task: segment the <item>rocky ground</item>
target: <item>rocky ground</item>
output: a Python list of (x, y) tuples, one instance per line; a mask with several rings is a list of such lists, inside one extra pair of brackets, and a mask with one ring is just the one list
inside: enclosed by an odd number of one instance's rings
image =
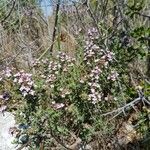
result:
[(5, 113), (0, 113), (0, 150), (16, 150), (17, 145), (15, 144), (13, 144), (14, 139), (15, 139), (11, 133), (10, 130), (10, 128), (15, 126), (15, 122), (14, 115), (12, 113), (8, 112), (3, 112)]

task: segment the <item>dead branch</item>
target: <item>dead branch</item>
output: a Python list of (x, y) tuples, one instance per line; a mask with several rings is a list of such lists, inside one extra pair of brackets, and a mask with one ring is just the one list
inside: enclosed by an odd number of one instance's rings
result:
[(149, 100), (146, 99), (143, 94), (142, 91), (139, 91), (138, 93), (139, 95), (140, 96), (129, 103), (115, 110), (102, 114), (101, 116), (105, 116), (115, 114), (112, 119), (113, 119), (118, 116), (122, 113), (125, 115), (127, 113), (125, 112), (131, 109), (131, 108), (135, 109), (135, 105), (139, 103), (140, 102), (145, 103), (149, 105), (150, 105), (150, 104)]
[(127, 104), (126, 105), (119, 108), (115, 110), (102, 114), (101, 116), (105, 116), (110, 115), (116, 113), (120, 112), (119, 113), (119, 114), (123, 112), (125, 110), (129, 110), (129, 108), (138, 103), (141, 99), (142, 98), (136, 98), (136, 99)]
[[(56, 7), (56, 11), (55, 18), (54, 28), (52, 38), (52, 43), (54, 43), (56, 34), (57, 26), (58, 22), (58, 18), (60, 5), (60, 0), (58, 0)], [(49, 50), (52, 55), (53, 48), (53, 44), (52, 44)]]

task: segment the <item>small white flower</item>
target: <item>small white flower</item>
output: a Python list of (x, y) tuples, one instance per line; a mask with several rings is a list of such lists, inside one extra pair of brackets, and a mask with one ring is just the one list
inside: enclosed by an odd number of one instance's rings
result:
[(87, 84), (90, 86), (93, 84), (90, 82)]
[(19, 80), (17, 78), (14, 78), (13, 82), (15, 83)]
[(111, 71), (110, 75), (106, 78), (109, 80), (116, 81), (116, 80), (119, 75), (116, 71)]
[(95, 59), (94, 62), (96, 63), (100, 61), (100, 59)]
[(95, 93), (95, 89), (93, 87), (91, 90), (92, 93)]
[(41, 78), (45, 79), (46, 77), (46, 76), (42, 74), (41, 77)]
[(30, 87), (31, 86), (35, 83), (32, 81), (31, 81), (27, 83)]
[(54, 101), (52, 101), (53, 106), (55, 104), (57, 103)]
[(18, 71), (18, 73), (14, 74), (14, 77), (19, 77), (21, 75)]
[(6, 105), (2, 105), (0, 108), (0, 112), (4, 112), (7, 108), (7, 106)]
[(11, 75), (11, 73), (10, 72), (6, 72), (5, 76), (8, 77), (12, 76)]
[(94, 87), (100, 88), (100, 85), (97, 83), (95, 82), (91, 85)]
[(22, 94), (24, 97), (29, 94), (25, 91), (23, 91)]
[(62, 94), (61, 97), (64, 98), (65, 98), (65, 94)]
[(53, 88), (54, 88), (54, 84), (51, 84), (50, 87)]
[(35, 91), (31, 90), (30, 89), (29, 94), (34, 95), (35, 93)]
[(84, 79), (83, 81), (81, 78), (80, 83), (84, 83)]
[(98, 81), (99, 77), (98, 74), (97, 76), (96, 74), (95, 79), (97, 79)]
[(101, 94), (98, 94), (97, 96), (100, 102), (101, 98)]
[(26, 86), (22, 85), (19, 90), (22, 91), (26, 88), (24, 87)]
[(21, 78), (19, 78), (18, 82), (19, 84), (23, 83), (23, 79)]
[(54, 106), (55, 109), (59, 109), (64, 107), (65, 105), (62, 103), (55, 103)]
[(0, 99), (3, 99), (3, 95), (0, 95)]

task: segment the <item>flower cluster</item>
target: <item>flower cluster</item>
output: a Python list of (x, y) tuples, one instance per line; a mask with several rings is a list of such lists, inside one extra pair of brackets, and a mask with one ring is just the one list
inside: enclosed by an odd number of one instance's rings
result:
[(91, 65), (93, 63), (97, 64), (100, 63), (103, 65), (101, 66), (107, 67), (110, 61), (111, 62), (112, 62), (114, 58), (115, 54), (113, 52), (106, 50), (108, 51), (105, 51), (91, 41), (92, 42), (86, 41), (85, 46), (86, 44), (84, 51), (84, 61), (85, 61), (87, 65)]
[(84, 52), (84, 61), (87, 61), (93, 59), (91, 58), (95, 58), (95, 55), (97, 57), (103, 54), (103, 50), (97, 45), (92, 42), (94, 41), (87, 41), (86, 40), (85, 45), (84, 49), (85, 47)]
[(99, 67), (97, 66), (92, 70), (91, 71), (90, 76), (92, 80), (94, 80), (98, 81), (100, 73), (102, 72), (101, 69), (97, 68)]
[(54, 61), (50, 61), (48, 65), (48, 67), (46, 71), (46, 75), (43, 75), (42, 73), (41, 77), (46, 79), (46, 83), (51, 83), (52, 84), (56, 81), (57, 77), (58, 74), (60, 69), (61, 69), (61, 67), (60, 63), (58, 63)]
[(57, 77), (60, 72), (67, 72), (69, 68), (70, 67), (74, 65), (75, 59), (70, 57), (64, 53), (62, 52), (61, 52), (57, 55), (57, 59), (55, 60), (50, 61), (50, 62), (46, 60), (41, 62), (45, 64), (45, 65), (48, 64), (47, 66), (47, 70), (46, 68), (45, 71), (44, 75), (42, 71), (41, 77), (45, 79), (46, 79), (46, 83), (50, 83), (52, 84), (51, 87), (53, 87), (53, 83), (56, 81)]
[(89, 64), (91, 63), (89, 62), (95, 58), (95, 55), (97, 57), (101, 55), (102, 55), (103, 51), (97, 44), (96, 42), (95, 44), (95, 40), (97, 40), (99, 36), (98, 37), (98, 32), (96, 28), (92, 28), (88, 30), (88, 33), (87, 38), (85, 42), (84, 51), (84, 61), (86, 61), (88, 65)]
[(90, 28), (88, 31), (88, 35), (89, 39), (94, 40), (99, 38), (99, 34), (97, 29), (93, 27), (94, 28)]
[(94, 104), (100, 101), (101, 101), (102, 93), (99, 91), (101, 90), (99, 82), (99, 78), (101, 71), (102, 73), (101, 69), (96, 66), (92, 71), (91, 69), (91, 72), (89, 76), (90, 78), (90, 82), (88, 84), (90, 87), (90, 94), (88, 96), (88, 100), (92, 101), (93, 105)]
[(98, 37), (98, 33), (96, 29), (94, 28), (90, 29), (89, 29), (87, 38), (85, 42), (84, 51), (84, 62), (86, 62), (86, 65), (90, 65), (94, 63), (94, 61), (97, 65), (97, 63), (102, 62), (103, 67), (107, 67), (109, 62), (111, 62), (114, 58), (114, 53), (108, 50), (105, 50), (100, 47), (97, 42)]
[(0, 80), (1, 82), (2, 80), (2, 79), (6, 77), (7, 78), (11, 77), (12, 75), (12, 70), (14, 70), (8, 67), (6, 67), (6, 69), (2, 71), (2, 73), (0, 75), (1, 75)]
[(12, 71), (8, 66), (5, 71), (4, 69), (4, 73), (6, 77), (11, 77), (12, 73)]
[(74, 63), (75, 59), (67, 55), (65, 55), (67, 54), (63, 52), (59, 52), (59, 55), (58, 53), (57, 58), (62, 65), (65, 64), (69, 65), (67, 66), (69, 67), (74, 65)]
[(104, 59), (109, 62), (113, 61), (115, 54), (114, 53), (110, 51), (106, 51), (106, 53), (100, 58)]
[(116, 81), (117, 78), (119, 74), (115, 71), (110, 71), (112, 72), (108, 75), (107, 79), (112, 81)]
[(32, 74), (27, 73), (26, 74), (23, 70), (13, 75), (14, 79), (13, 81), (14, 83), (18, 83), (20, 85), (20, 89), (19, 89), (24, 97), (29, 94), (32, 95), (36, 94), (35, 93), (35, 91), (33, 89), (34, 85), (35, 86), (33, 81), (32, 78)]
[(52, 107), (55, 109), (60, 109), (66, 106), (64, 105), (66, 104), (60, 103), (56, 103), (54, 100), (52, 103)]
[(48, 67), (49, 72), (51, 73), (58, 74), (59, 69), (61, 69), (61, 64), (57, 62), (54, 61), (50, 61)]
[(60, 92), (61, 97), (64, 98), (72, 92), (67, 89), (60, 88), (59, 90)]
[[(85, 42), (84, 53), (84, 61), (87, 67), (88, 71), (90, 71), (89, 77), (89, 81), (88, 86), (89, 84), (90, 91), (89, 95), (88, 100), (92, 101), (93, 105), (94, 104), (100, 101), (101, 101), (102, 95), (101, 90), (102, 92), (101, 86), (100, 88), (100, 83), (99, 79), (101, 74), (103, 74), (104, 70), (106, 71), (106, 69), (110, 69), (111, 65), (111, 64), (115, 58), (115, 54), (112, 52), (111, 51), (102, 49), (98, 44), (98, 40), (99, 36), (97, 29), (93, 28), (88, 30), (87, 38)], [(107, 79), (110, 80), (115, 81), (118, 75), (118, 74), (114, 72), (111, 72)]]
[(35, 67), (36, 65), (36, 67), (40, 65), (41, 61), (40, 63), (40, 60), (37, 59), (35, 60), (32, 62), (31, 61), (32, 67)]

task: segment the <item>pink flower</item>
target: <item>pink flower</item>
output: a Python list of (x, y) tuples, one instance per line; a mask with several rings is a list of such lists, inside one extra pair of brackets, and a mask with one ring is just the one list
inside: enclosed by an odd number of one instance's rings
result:
[(111, 72), (107, 78), (109, 80), (116, 81), (116, 80), (119, 75), (116, 71), (111, 71)]
[(112, 61), (114, 57), (115, 54), (112, 52), (108, 52), (107, 57), (109, 61)]
[(25, 91), (22, 91), (22, 94), (24, 97), (28, 95), (29, 94)]
[(11, 77), (12, 73), (12, 70), (7, 67), (5, 71), (4, 70), (5, 73), (6, 78), (7, 77)]
[(21, 93), (23, 91), (29, 92), (30, 90), (30, 88), (26, 86), (22, 85), (20, 88)]
[(18, 81), (19, 85), (21, 83), (23, 83), (23, 78), (20, 78)]
[(14, 77), (20, 77), (21, 75), (21, 73), (19, 72), (15, 74), (14, 73)]
[(95, 93), (95, 89), (93, 87), (91, 90), (92, 93)]
[(35, 83), (32, 81), (31, 81), (26, 84), (30, 86), (31, 86)]

